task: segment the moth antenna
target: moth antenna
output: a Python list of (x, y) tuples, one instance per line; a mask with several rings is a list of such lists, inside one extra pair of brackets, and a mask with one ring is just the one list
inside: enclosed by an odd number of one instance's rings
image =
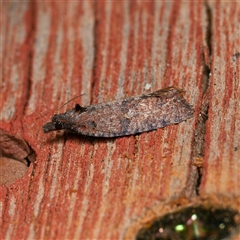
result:
[(79, 95), (69, 100), (65, 103), (59, 108), (58, 107), (57, 112), (67, 104), (77, 98), (82, 96), (83, 95), (85, 94), (80, 94), (82, 95)]

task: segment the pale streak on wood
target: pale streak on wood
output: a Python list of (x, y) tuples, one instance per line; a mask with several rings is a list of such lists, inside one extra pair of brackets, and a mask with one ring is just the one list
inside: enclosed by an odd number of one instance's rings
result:
[(63, 153), (63, 149), (64, 143), (62, 142), (58, 142), (52, 149), (53, 151), (51, 156), (49, 169), (48, 174), (48, 176), (51, 180), (51, 187), (49, 193), (50, 200), (59, 195), (59, 192), (61, 192), (61, 183), (59, 183), (58, 178), (59, 180), (58, 171), (59, 173), (59, 168), (61, 165), (61, 161)]
[(91, 2), (87, 1), (83, 1), (83, 8), (84, 12), (82, 18), (81, 26), (81, 30), (80, 33), (82, 38), (83, 54), (82, 73), (82, 77), (83, 81), (81, 94), (85, 94), (82, 96), (82, 100), (81, 105), (85, 106), (90, 104), (90, 99), (92, 87), (91, 86), (92, 70), (94, 67), (93, 65), (95, 48), (94, 45), (94, 38), (93, 33), (94, 29), (94, 17), (93, 13), (93, 9), (91, 9)]
[(119, 230), (119, 239), (124, 239), (125, 233), (126, 235), (126, 230), (129, 229), (130, 225), (131, 227), (131, 222), (133, 222), (133, 218), (132, 220), (130, 210), (132, 209), (127, 205), (124, 210), (123, 218), (122, 220), (123, 224), (122, 225), (122, 229)]
[[(83, 227), (83, 223), (86, 217), (88, 209), (88, 208), (92, 206), (89, 206), (89, 200), (88, 197), (84, 197), (82, 200), (82, 207), (81, 211), (78, 212), (78, 219), (75, 220), (79, 223), (78, 228), (75, 229), (74, 235), (74, 239), (79, 239), (81, 238), (81, 234), (84, 232), (82, 228)], [(89, 192), (91, 188), (92, 181), (94, 176), (94, 166), (92, 162), (89, 166), (89, 174), (84, 187), (84, 196), (89, 196)]]
[[(191, 27), (194, 23), (194, 20), (193, 22), (186, 20), (190, 18), (192, 13), (189, 11), (190, 7), (190, 3), (188, 3), (184, 2), (179, 11), (179, 15), (182, 17), (178, 20), (181, 20), (177, 23), (182, 27), (176, 29), (176, 34), (180, 36), (181, 46), (182, 46), (177, 53), (179, 55), (177, 56), (173, 56), (176, 57), (181, 60), (180, 61), (182, 65), (182, 67), (185, 67), (189, 65), (189, 62), (193, 63), (193, 67), (196, 66), (196, 61), (198, 60), (196, 56), (195, 47), (196, 41), (198, 39), (194, 39), (196, 40), (192, 42), (190, 41), (192, 40), (184, 38), (184, 36), (190, 36), (191, 32)], [(190, 45), (194, 54), (191, 54), (189, 57), (187, 54), (189, 50), (188, 44), (189, 45)], [(183, 71), (179, 71), (180, 74), (183, 75)], [(197, 11), (196, 7), (193, 11)], [(189, 6), (185, 7), (184, 6), (185, 4)], [(181, 76), (181, 79), (185, 77)], [(202, 39), (203, 43), (204, 39)], [(199, 11), (201, 11), (200, 8)], [(198, 70), (201, 71), (201, 69)], [(187, 58), (185, 57), (188, 56)]]
[[(71, 199), (69, 206), (69, 209), (66, 221), (66, 228), (67, 230), (66, 235), (66, 239), (70, 239), (70, 230), (73, 224), (74, 224), (75, 218), (74, 220), (73, 216), (75, 209), (75, 205), (78, 200), (78, 196), (76, 194), (72, 194)], [(82, 176), (81, 177), (82, 172), (80, 168), (79, 171), (78, 170), (75, 178), (74, 183), (72, 187), (74, 190), (77, 189), (79, 189), (79, 180)]]
[[(48, 228), (47, 224), (42, 224), (41, 228), (38, 234), (40, 236), (39, 239), (44, 239), (44, 237), (46, 233), (47, 228)], [(42, 215), (43, 215), (42, 218), (43, 222), (47, 222), (48, 214), (47, 210), (46, 212), (45, 210)]]
[(131, 75), (132, 81), (129, 81), (128, 87), (129, 87), (130, 92), (134, 92), (135, 86), (134, 81), (138, 78), (138, 74), (135, 70), (135, 68), (137, 61), (137, 52), (136, 54), (138, 47), (138, 40), (139, 22), (139, 11), (137, 11), (134, 16), (134, 21), (133, 26), (134, 24), (134, 42), (133, 47), (134, 51), (133, 58), (133, 69), (131, 69)]
[[(34, 53), (32, 63), (32, 69), (31, 84), (32, 94), (31, 94), (28, 102), (28, 106), (26, 110), (27, 115), (31, 114), (35, 112), (37, 103), (43, 94), (44, 90), (43, 82), (46, 75), (47, 64), (45, 64), (46, 56), (47, 51), (49, 47), (48, 42), (48, 38), (50, 35), (51, 18), (50, 9), (39, 2), (37, 6), (37, 12), (38, 10), (36, 21), (36, 29), (37, 29), (35, 37), (35, 42), (32, 50)], [(49, 106), (47, 103), (43, 103), (46, 107)]]
[[(111, 22), (110, 20), (111, 14), (112, 2), (108, 1), (106, 3), (105, 1), (106, 7), (105, 12), (106, 16), (105, 29), (105, 36), (103, 49), (101, 51), (102, 62), (102, 66), (100, 66), (101, 70), (101, 72), (99, 82), (99, 89), (98, 102), (102, 102), (105, 100), (104, 95), (103, 89), (101, 85), (107, 84), (106, 83), (106, 78), (110, 78), (110, 76), (106, 76), (107, 62), (108, 53), (109, 49), (110, 29)], [(111, 82), (110, 80), (109, 82)]]
[[(152, 73), (154, 77), (152, 81), (152, 88), (155, 89), (160, 89), (164, 87), (164, 76), (165, 70), (168, 66), (167, 57), (168, 52), (167, 45), (167, 40), (169, 28), (165, 26), (169, 26), (169, 13), (171, 10), (172, 3), (170, 2), (157, 1), (155, 2), (156, 8), (154, 16), (155, 15), (156, 16), (154, 20), (155, 23), (153, 37), (153, 44), (156, 54), (156, 56), (152, 50), (152, 52), (153, 68)], [(157, 19), (157, 9), (158, 11), (159, 16)], [(164, 12), (161, 12), (163, 8)], [(162, 15), (159, 14), (162, 13)]]
[(36, 239), (35, 232), (36, 234), (35, 228), (34, 230), (34, 225), (32, 222), (29, 226), (29, 233), (27, 237), (27, 239)]
[(128, 43), (129, 39), (129, 31), (130, 27), (129, 20), (129, 7), (130, 3), (129, 1), (125, 1), (123, 4), (123, 30), (122, 28), (123, 35), (121, 47), (120, 62), (120, 69), (118, 77), (117, 97), (119, 99), (124, 97), (123, 88), (126, 76), (125, 77), (125, 72), (127, 60)]
[[(194, 119), (189, 119), (187, 126), (186, 125), (178, 127), (178, 132), (177, 136), (178, 136), (175, 142), (174, 152), (172, 156), (172, 161), (174, 164), (171, 169), (171, 175), (169, 185), (170, 193), (169, 191), (169, 196), (180, 195), (183, 190), (183, 186), (185, 186), (188, 178), (189, 176), (189, 169), (191, 162), (191, 147), (192, 143), (190, 137), (192, 133), (192, 126), (194, 123)], [(181, 132), (185, 132), (182, 135)], [(183, 155), (184, 152), (184, 157)]]
[[(107, 202), (107, 194), (109, 190), (111, 173), (113, 162), (111, 157), (114, 152), (116, 148), (116, 144), (114, 141), (110, 141), (107, 143), (108, 153), (105, 160), (103, 164), (104, 164), (103, 169), (104, 167), (103, 175), (104, 173), (104, 179), (102, 183), (102, 193), (101, 200), (102, 198), (102, 203)], [(92, 235), (92, 239), (98, 239), (100, 235), (101, 226), (103, 222), (103, 221), (107, 208), (109, 208), (110, 207), (106, 204), (101, 204), (99, 211), (99, 214), (93, 229)], [(108, 238), (108, 236), (105, 237)]]
[[(66, 96), (64, 92), (66, 91), (66, 87), (68, 80), (68, 78), (66, 83), (65, 84), (66, 79), (62, 79), (63, 77), (63, 66), (64, 62), (62, 61), (62, 57), (61, 55), (62, 51), (62, 47), (64, 43), (64, 35), (69, 33), (65, 33), (63, 28), (63, 24), (61, 20), (55, 22), (57, 26), (56, 34), (52, 34), (50, 35), (49, 40), (51, 43), (51, 45), (54, 41), (55, 48), (55, 52), (51, 53), (53, 52), (47, 53), (50, 55), (53, 69), (52, 80), (53, 84), (52, 93), (52, 97), (53, 101), (56, 101), (58, 102), (57, 108), (61, 106), (61, 101), (57, 101), (59, 90), (60, 89), (61, 94), (61, 98), (64, 98), (63, 102), (66, 102)], [(67, 54), (66, 58), (70, 57), (69, 56), (69, 52), (67, 52)], [(52, 29), (55, 26), (51, 26)], [(69, 41), (69, 44), (71, 44), (71, 41)], [(61, 11), (63, 9), (60, 9), (60, 13)], [(66, 47), (69, 48), (69, 45)], [(54, 9), (53, 12), (55, 11)], [(69, 65), (69, 60), (68, 63)], [(64, 80), (64, 85), (63, 83)]]
[[(17, 217), (20, 216), (16, 214), (16, 210), (17, 204), (16, 206), (17, 199), (14, 198), (16, 197), (11, 197), (9, 201), (9, 209), (8, 213), (10, 217), (10, 222), (15, 222), (19, 220)], [(11, 236), (13, 232), (14, 228), (12, 224), (11, 224), (7, 230), (6, 233), (6, 238), (4, 239), (11, 239)]]
[[(59, 73), (58, 80), (56, 79), (61, 86), (60, 88), (61, 90), (61, 95), (63, 99), (62, 98), (60, 102), (59, 100), (58, 108), (61, 107), (62, 103), (64, 103), (68, 101), (74, 96), (78, 95), (80, 93), (78, 92), (73, 92), (75, 89), (72, 90), (71, 87), (72, 77), (73, 79), (72, 74), (74, 67), (74, 55), (75, 51), (74, 46), (75, 41), (74, 40), (80, 36), (76, 36), (74, 30), (73, 23), (71, 22), (65, 30), (64, 25), (64, 19), (61, 24), (63, 25), (62, 28), (62, 35), (63, 35), (67, 36), (68, 42), (67, 46), (63, 45), (66, 44), (63, 40), (61, 44), (59, 44), (60, 49), (59, 50), (60, 55), (62, 55), (61, 53), (61, 49), (67, 48), (67, 56), (65, 57), (68, 59), (64, 62), (61, 61), (61, 56), (59, 57), (61, 62), (56, 66), (58, 66), (62, 69), (66, 68), (67, 73), (62, 74), (61, 70)], [(77, 8), (77, 2), (70, 2), (72, 3), (67, 6), (66, 18), (62, 18), (65, 19), (71, 19), (71, 17), (76, 12), (74, 12)], [(61, 15), (65, 14), (65, 7), (63, 7), (63, 13)], [(59, 91), (58, 86), (56, 89), (56, 93), (60, 92)], [(62, 82), (63, 75), (65, 79)], [(66, 104), (65, 109), (68, 108)], [(64, 64), (68, 64), (65, 67)]]
[[(43, 181), (44, 183), (43, 176), (45, 175), (42, 175), (39, 180), (39, 184), (36, 197), (34, 198), (36, 199), (34, 203), (33, 210), (34, 208), (33, 212), (34, 218), (37, 218), (41, 212), (40, 211), (42, 202), (44, 198), (45, 189), (44, 186)], [(28, 237), (27, 235), (27, 239), (35, 239), (36, 237), (35, 225), (34, 223), (30, 223)]]
[[(196, 88), (201, 80), (198, 76), (193, 77), (187, 75), (187, 71), (193, 73), (197, 72), (201, 74), (203, 65), (199, 70), (195, 60), (198, 60), (197, 55), (199, 50), (197, 51), (193, 50), (200, 40), (202, 45), (205, 37), (205, 32), (203, 31), (202, 35), (192, 41), (191, 40), (191, 34), (193, 35), (191, 28), (191, 26), (198, 27), (201, 23), (194, 21), (188, 21), (189, 17), (186, 17), (186, 14), (189, 15), (191, 10), (191, 2), (185, 2), (179, 6), (177, 22), (174, 23), (173, 28), (169, 33), (169, 35), (172, 39), (172, 47), (167, 58), (167, 64), (166, 68), (171, 70), (171, 74), (170, 85), (175, 84), (173, 83), (178, 82), (178, 86), (181, 87), (185, 80), (188, 82), (189, 89), (196, 89), (196, 92), (200, 90)], [(185, 49), (186, 53), (190, 48), (192, 55), (187, 59), (185, 54), (184, 56), (182, 51)], [(184, 71), (178, 70), (190, 65), (191, 65), (191, 70), (187, 68), (185, 75), (182, 75)], [(177, 7), (173, 5), (170, 11), (170, 17), (169, 21), (170, 21), (175, 7)], [(201, 13), (201, 16), (205, 16), (205, 15), (202, 9), (200, 9)], [(197, 3), (195, 3), (194, 11), (197, 11)], [(192, 102), (193, 105), (199, 99), (195, 97), (195, 101)], [(191, 82), (184, 79), (186, 78), (191, 78)], [(186, 39), (185, 36), (190, 36)]]
[[(25, 2), (24, 3), (16, 2), (9, 3), (5, 2), (4, 5), (4, 10), (1, 9), (2, 17), (1, 28), (1, 65), (5, 71), (1, 71), (5, 76), (1, 75), (2, 79), (1, 80), (1, 94), (3, 94), (5, 99), (1, 99), (1, 109), (0, 113), (1, 119), (6, 121), (10, 121), (16, 112), (16, 107), (18, 104), (18, 100), (21, 99), (22, 93), (21, 88), (24, 81), (25, 72), (23, 70), (27, 71), (28, 67), (28, 63), (23, 60), (19, 61), (23, 54), (22, 47), (25, 43), (27, 35), (26, 28), (24, 24), (17, 24), (20, 22), (24, 21), (25, 15), (29, 7), (29, 3)], [(4, 95), (5, 91), (7, 91), (12, 94)], [(8, 31), (4, 32), (4, 31), (8, 25)], [(4, 56), (2, 54), (5, 53)]]
[(44, 182), (43, 175), (42, 175), (39, 180), (39, 184), (36, 197), (36, 200), (34, 204), (34, 209), (33, 214), (34, 212), (34, 217), (37, 217), (39, 215), (40, 211), (39, 212), (41, 204), (43, 199), (45, 190), (43, 182)]
[[(145, 81), (150, 78), (151, 78), (149, 75), (148, 64), (150, 60), (151, 62), (151, 57), (142, 59), (143, 63), (143, 69), (141, 69), (141, 75), (140, 75), (142, 79), (141, 84), (142, 85), (138, 84), (136, 86), (136, 91), (138, 94), (144, 91), (145, 86), (147, 82)], [(142, 33), (143, 31), (143, 42), (147, 45), (147, 40), (149, 36), (146, 34), (148, 34), (147, 31), (148, 30), (147, 28), (149, 15), (147, 13), (145, 9), (143, 9), (142, 16), (142, 22), (139, 24), (142, 24), (143, 28)], [(146, 52), (147, 48), (147, 46), (142, 46), (143, 47), (142, 51), (145, 52)]]
[[(158, 63), (159, 59), (156, 59), (162, 54), (159, 54), (159, 44), (161, 36), (159, 33), (159, 32), (161, 28), (159, 20), (160, 14), (160, 7), (164, 4), (162, 1), (158, 1), (155, 3), (154, 20), (153, 39), (151, 52), (152, 66), (153, 64), (151, 73), (153, 77), (152, 76), (151, 85), (151, 91), (154, 91), (155, 87), (156, 80), (154, 79), (161, 79), (162, 76), (157, 76), (157, 72), (162, 69), (157, 65), (159, 65)], [(161, 51), (164, 51), (165, 47), (163, 45), (161, 46), (160, 47)], [(157, 88), (161, 89), (163, 87), (160, 85), (159, 84)], [(166, 43), (166, 41), (163, 42)]]

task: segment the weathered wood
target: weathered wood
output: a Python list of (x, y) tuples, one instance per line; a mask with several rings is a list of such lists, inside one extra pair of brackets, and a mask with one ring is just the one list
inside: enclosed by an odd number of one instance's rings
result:
[(239, 38), (240, 34), (237, 26), (240, 22), (240, 4), (235, 2), (231, 4), (221, 3), (220, 5), (211, 3), (210, 6), (212, 13), (212, 58), (210, 84), (209, 89), (210, 95), (207, 126), (206, 131), (205, 155), (203, 173), (203, 177), (201, 187), (201, 195), (205, 195), (221, 193), (229, 197), (235, 197), (240, 195), (240, 157), (239, 153), (240, 133), (240, 62), (239, 54), (240, 50)]
[[(175, 2), (133, 2), (85, 1), (81, 2), (3, 2), (2, 38), (3, 54), (2, 66), (4, 70), (1, 93), (1, 128), (25, 139), (36, 152), (36, 165), (31, 164), (26, 175), (8, 187), (1, 187), (1, 200), (3, 204), (3, 239), (114, 239), (133, 238), (142, 223), (156, 216), (193, 203), (212, 203), (224, 207), (229, 205), (239, 210), (239, 147), (240, 137), (239, 112), (240, 74), (239, 39), (240, 7), (239, 3), (213, 2), (208, 5), (201, 1)], [(183, 123), (143, 134), (113, 139), (91, 139), (59, 133), (43, 134), (42, 127), (62, 104), (79, 94), (84, 94), (59, 111), (63, 112), (78, 103), (85, 105), (136, 95), (156, 90), (171, 85), (177, 86), (186, 90), (186, 98), (195, 108), (195, 117)], [(204, 152), (196, 150), (194, 141), (198, 122), (205, 103), (209, 104), (206, 132), (202, 139)], [(198, 187), (199, 169), (193, 164), (196, 159), (203, 162), (202, 179)], [(204, 120), (198, 129), (204, 128)], [(211, 76), (207, 75), (210, 68)]]

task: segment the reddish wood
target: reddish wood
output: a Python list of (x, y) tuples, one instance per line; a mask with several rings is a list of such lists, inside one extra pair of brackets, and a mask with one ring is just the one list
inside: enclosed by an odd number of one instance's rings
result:
[[(213, 19), (213, 27), (212, 42), (217, 44), (213, 44), (212, 51), (212, 63), (210, 83), (209, 91), (210, 89), (209, 113), (209, 120), (207, 121), (206, 142), (203, 176), (201, 187), (201, 195), (206, 195), (219, 193), (231, 197), (237, 197), (240, 193), (240, 156), (239, 152), (240, 132), (240, 126), (239, 122), (240, 116), (240, 107), (239, 103), (240, 97), (240, 58), (236, 56), (239, 51), (239, 38), (236, 33), (239, 31), (236, 23), (240, 23), (240, 4), (236, 3), (228, 4), (222, 3), (220, 4), (211, 4)], [(229, 23), (229, 17), (231, 20)]]
[[(201, 1), (175, 2), (129, 2), (90, 1), (76, 2), (39, 2), (3, 2), (3, 21), (1, 22), (3, 43), (3, 73), (1, 115), (1, 128), (24, 138), (36, 152), (36, 164), (30, 166), (26, 175), (7, 188), (1, 187), (1, 200), (3, 204), (3, 239), (112, 239), (133, 238), (143, 222), (152, 218), (180, 207), (196, 203), (218, 204), (222, 206), (230, 206), (239, 209), (239, 107), (239, 80), (240, 58), (236, 56), (239, 46), (238, 30), (240, 11), (240, 4), (230, 2), (226, 3), (213, 2), (209, 5), (212, 15), (212, 51), (210, 56), (206, 37), (208, 22), (206, 5)], [(42, 125), (49, 121), (56, 110), (68, 100), (80, 94), (84, 94), (59, 111), (71, 108), (75, 102), (85, 105), (139, 94), (173, 85), (177, 86), (186, 90), (186, 98), (195, 108), (195, 117), (183, 123), (136, 136), (131, 136), (113, 139), (87, 139), (83, 137), (65, 135), (61, 133), (43, 134)], [(202, 81), (204, 77), (204, 61), (212, 69), (209, 85), (209, 112), (206, 131), (205, 154), (203, 158), (203, 176), (200, 188), (200, 195), (196, 194), (196, 181), (198, 177), (196, 169), (192, 164), (193, 156), (193, 140), (203, 98)]]

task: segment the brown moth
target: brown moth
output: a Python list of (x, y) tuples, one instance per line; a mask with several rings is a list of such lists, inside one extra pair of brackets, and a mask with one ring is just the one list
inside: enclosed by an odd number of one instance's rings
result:
[(173, 87), (170, 87), (156, 91), (149, 94), (97, 104), (83, 107), (78, 104), (72, 109), (60, 114), (55, 114), (52, 119), (52, 121), (43, 126), (43, 131), (46, 133), (52, 131), (64, 129), (70, 132), (87, 136), (102, 137), (113, 137), (131, 135), (165, 127), (169, 125), (179, 123), (193, 116), (194, 111), (184, 98), (183, 95), (184, 91)]

